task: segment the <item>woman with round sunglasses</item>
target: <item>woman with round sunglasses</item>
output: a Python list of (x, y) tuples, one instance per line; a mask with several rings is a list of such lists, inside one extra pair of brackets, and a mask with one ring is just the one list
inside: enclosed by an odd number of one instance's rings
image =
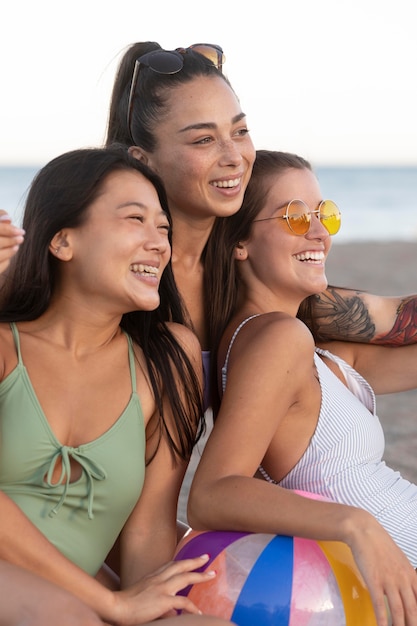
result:
[[(221, 406), (192, 483), (188, 505), (188, 519), (193, 528), (251, 531), (299, 536), (319, 540), (339, 540), (349, 545), (370, 591), (379, 626), (387, 626), (384, 594), (388, 600), (394, 624), (416, 624), (417, 608), (417, 511), (417, 488), (383, 463), (384, 435), (375, 411), (375, 394), (400, 391), (417, 387), (417, 345), (396, 348), (337, 341), (315, 347), (311, 331), (296, 317), (301, 301), (326, 289), (325, 264), (331, 245), (331, 238), (339, 229), (341, 216), (335, 202), (322, 199), (319, 184), (307, 161), (295, 155), (259, 150), (241, 210), (225, 222), (219, 243), (227, 253), (224, 287), (230, 303), (224, 317), (227, 324), (217, 352)], [(294, 489), (317, 494), (334, 502), (318, 501), (294, 493)]]

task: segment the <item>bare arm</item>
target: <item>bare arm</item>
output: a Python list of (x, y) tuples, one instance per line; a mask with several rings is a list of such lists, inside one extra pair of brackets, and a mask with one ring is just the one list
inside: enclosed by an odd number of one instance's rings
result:
[(305, 382), (311, 376), (313, 343), (288, 324), (266, 333), (258, 325), (249, 337), (249, 323), (238, 337), (234, 345), (229, 366), (227, 386), (216, 422), (195, 474), (189, 497), (188, 515), (191, 525), (196, 528), (225, 529), (293, 535), (314, 539), (341, 541), (349, 546), (370, 591), (379, 626), (388, 626), (383, 595), (387, 596), (395, 624), (404, 624), (403, 615), (407, 614), (407, 623), (413, 623), (417, 615), (417, 578), (414, 570), (405, 556), (375, 518), (366, 511), (350, 506), (307, 499), (291, 491), (255, 478), (255, 471), (263, 459), (278, 428), (284, 425), (293, 408), (308, 391)]
[[(111, 606), (111, 593), (103, 587), (94, 579), (61, 554), (32, 523), (6, 494), (0, 490), (0, 506), (2, 522), (0, 528), (0, 558), (24, 568), (69, 591), (95, 609), (99, 608), (101, 603), (103, 608)], [(21, 541), (23, 536), (26, 541)]]
[(363, 344), (351, 342), (341, 342), (337, 341), (319, 345), (342, 358), (364, 377), (371, 386), (376, 394), (386, 394), (407, 391), (417, 388), (417, 344), (396, 346), (386, 346), (371, 344)]
[(4, 561), (0, 561), (0, 626), (10, 626), (18, 624), (25, 624), (29, 626), (43, 626), (56, 623), (58, 618), (60, 626), (70, 626), (76, 624), (80, 626), (98, 626), (103, 625), (102, 620), (86, 605), (74, 596), (61, 588), (23, 569)]
[[(60, 588), (29, 572), (0, 560), (0, 626), (46, 626), (54, 624), (61, 626), (104, 626), (104, 622), (89, 608), (73, 596)], [(183, 614), (181, 617), (177, 616), (163, 620), (163, 625), (168, 626), (177, 626), (181, 624), (189, 626), (231, 626), (230, 621), (200, 615), (196, 616)], [(151, 622), (147, 622), (142, 626), (149, 626)]]
[[(311, 312), (303, 313), (300, 316), (311, 329), (315, 338), (321, 341), (329, 341), (333, 340), (358, 342), (388, 345), (400, 345), (417, 343), (417, 295), (394, 297), (389, 297), (374, 295), (359, 291), (340, 288), (330, 287), (324, 292), (310, 298)], [(303, 302), (301, 311), (305, 305)]]
[(139, 501), (126, 524), (120, 537), (121, 559), (121, 589), (126, 588), (137, 582), (160, 566), (173, 558), (177, 540), (176, 516), (179, 493), (186, 468), (186, 463), (180, 461), (175, 468), (166, 441), (162, 439), (156, 456), (146, 468), (145, 481)]
[(119, 626), (134, 626), (152, 621), (164, 615), (168, 615), (178, 610), (184, 610), (197, 615), (198, 609), (188, 598), (176, 595), (179, 590), (189, 585), (209, 580), (214, 573), (198, 573), (194, 571), (207, 563), (208, 557), (204, 556), (193, 559), (166, 564), (130, 588), (119, 592), (112, 592), (67, 559), (56, 549), (5, 494), (0, 491), (0, 506), (2, 523), (0, 527), (0, 558), (46, 580), (71, 593), (93, 610), (103, 621)]
[[(122, 591), (110, 591), (61, 554), (23, 513), (19, 508), (5, 493), (0, 491), (0, 558), (25, 568), (71, 592), (94, 610), (104, 621), (127, 626), (140, 624), (183, 610), (196, 615), (198, 610), (191, 600), (183, 596), (177, 596), (177, 592), (186, 586), (210, 579), (213, 573), (201, 573), (193, 571), (205, 565), (208, 557), (204, 556), (179, 562), (170, 562), (176, 545), (176, 518), (177, 498), (186, 466), (185, 461), (174, 467), (167, 445), (163, 439), (148, 473), (144, 495), (144, 502), (139, 501), (136, 517), (132, 515), (127, 523), (128, 531), (125, 535), (138, 541), (137, 545), (127, 542), (137, 550), (129, 554), (131, 569), (127, 576), (128, 583)], [(197, 340), (192, 336), (187, 338), (194, 350), (189, 358), (202, 360)], [(129, 532), (133, 523), (139, 527), (143, 523), (144, 531)], [(143, 557), (135, 569), (131, 562), (136, 555)], [(183, 334), (190, 333), (184, 327)], [(167, 406), (167, 417), (169, 422), (169, 410)], [(154, 410), (154, 401), (149, 406)]]
[[(176, 519), (179, 493), (188, 463), (178, 458), (174, 461), (166, 438), (163, 433), (156, 454), (146, 468), (145, 480), (141, 496), (121, 535), (121, 588), (131, 585), (172, 558), (177, 544), (177, 523)], [(194, 367), (201, 384), (202, 376), (201, 347), (196, 337), (186, 328), (172, 325), (172, 329)], [(147, 457), (151, 458), (155, 451), (155, 447), (158, 442), (159, 432), (155, 425), (159, 415), (155, 414), (147, 426)], [(166, 422), (174, 439), (178, 440), (171, 408), (165, 399), (164, 412)], [(181, 395), (183, 388), (182, 381), (176, 380)]]

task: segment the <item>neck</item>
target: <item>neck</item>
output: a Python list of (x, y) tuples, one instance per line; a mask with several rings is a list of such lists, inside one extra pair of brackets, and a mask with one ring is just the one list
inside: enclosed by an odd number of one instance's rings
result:
[(215, 220), (214, 216), (205, 219), (197, 218), (193, 219), (181, 214), (173, 214), (173, 231), (172, 260), (173, 264), (186, 266), (191, 269), (201, 263), (201, 256), (212, 231)]
[(122, 332), (120, 326), (121, 316), (112, 317), (104, 315), (96, 306), (94, 311), (91, 307), (82, 306), (60, 301), (59, 303), (52, 303), (45, 313), (35, 320), (28, 322), (19, 323), (19, 327), (29, 332), (44, 336), (51, 342), (66, 348), (71, 352), (79, 356), (92, 352), (107, 345)]
[(198, 219), (192, 220), (181, 217), (175, 216), (173, 232), (173, 239), (172, 266), (175, 280), (186, 307), (195, 332), (203, 348), (207, 348), (207, 335), (204, 294), (204, 267), (202, 261), (202, 255), (212, 230), (215, 218), (209, 218), (205, 220)]
[(237, 301), (236, 311), (239, 315), (243, 314), (248, 316), (257, 313), (270, 313), (275, 311), (279, 311), (291, 316), (296, 317), (302, 298), (291, 298), (274, 293), (269, 290), (261, 288), (247, 290), (246, 288), (239, 289)]

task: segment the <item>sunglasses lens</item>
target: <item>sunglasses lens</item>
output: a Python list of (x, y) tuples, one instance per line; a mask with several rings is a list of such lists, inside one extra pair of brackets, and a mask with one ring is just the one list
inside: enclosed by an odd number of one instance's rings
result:
[(310, 227), (311, 215), (308, 208), (302, 201), (298, 200), (294, 200), (289, 203), (287, 210), (287, 222), (292, 232), (298, 235), (303, 235), (307, 233)]
[(194, 44), (189, 48), (197, 52), (209, 60), (220, 70), (225, 61), (225, 56), (221, 47), (213, 44)]
[(341, 223), (341, 214), (338, 207), (334, 202), (329, 200), (324, 200), (321, 204), (319, 208), (320, 212), (320, 220), (324, 227), (326, 228), (330, 235), (334, 235), (339, 231)]
[(164, 74), (174, 74), (180, 71), (183, 66), (183, 60), (181, 55), (175, 51), (156, 50), (148, 53), (139, 58), (138, 61), (151, 69), (157, 73)]

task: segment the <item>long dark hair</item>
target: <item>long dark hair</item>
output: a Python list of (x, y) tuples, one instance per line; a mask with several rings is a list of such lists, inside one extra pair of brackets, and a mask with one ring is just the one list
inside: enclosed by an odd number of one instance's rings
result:
[[(232, 88), (226, 76), (207, 59), (196, 51), (188, 49), (183, 56), (183, 67), (178, 73), (166, 75), (157, 73), (146, 67), (141, 69), (133, 103), (131, 129), (135, 144), (150, 152), (156, 148), (155, 129), (160, 121), (166, 115), (168, 95), (180, 85), (190, 82), (200, 76), (220, 77)], [(120, 62), (112, 92), (106, 142), (110, 144), (114, 142), (122, 143), (129, 147), (132, 146), (132, 138), (127, 125), (127, 114), (130, 89), (136, 60), (144, 54), (162, 47), (156, 42), (135, 43), (128, 48)], [(204, 271), (204, 300), (207, 304), (205, 312), (208, 346), (213, 345), (217, 323), (212, 307), (212, 303), (221, 299), (222, 275), (222, 266), (215, 261), (218, 256), (218, 234), (221, 229), (223, 220), (228, 218), (217, 217), (202, 254), (203, 267), (210, 266), (210, 272)]]
[(224, 331), (236, 310), (239, 285), (239, 277), (237, 267), (234, 258), (234, 251), (239, 241), (245, 241), (250, 235), (254, 219), (265, 205), (271, 187), (282, 173), (289, 169), (312, 169), (310, 163), (303, 158), (295, 154), (284, 152), (264, 150), (258, 150), (249, 183), (245, 193), (242, 205), (237, 213), (223, 220), (217, 234), (218, 241), (216, 258), (210, 258), (210, 264), (206, 265), (206, 270), (209, 274), (211, 265), (217, 263), (222, 269), (222, 275), (217, 294), (210, 303), (212, 320), (212, 332), (213, 342), (211, 368), (211, 395), (214, 414), (218, 411), (220, 399), (217, 381), (217, 365), (219, 344)]
[[(28, 194), (23, 220), (23, 227), (26, 231), (25, 240), (12, 262), (1, 292), (0, 322), (28, 321), (36, 319), (47, 310), (55, 289), (60, 263), (49, 251), (49, 245), (55, 234), (64, 228), (79, 227), (87, 218), (88, 208), (100, 193), (107, 176), (115, 171), (137, 170), (155, 187), (162, 209), (170, 216), (164, 188), (159, 178), (145, 165), (128, 154), (126, 147), (117, 145), (107, 148), (82, 149), (66, 153), (54, 159), (41, 169), (35, 177)], [(163, 435), (167, 437), (173, 457), (188, 459), (196, 440), (201, 436), (204, 427), (200, 384), (190, 361), (184, 351), (170, 331), (166, 321), (185, 323), (184, 308), (176, 286), (170, 262), (161, 277), (160, 288), (160, 305), (155, 311), (136, 311), (123, 314), (120, 325), (142, 349), (148, 366), (151, 383), (160, 415), (159, 428), (159, 440)], [(164, 416), (162, 397), (166, 393), (175, 417), (176, 433), (171, 433)], [(181, 380), (181, 390), (175, 380)]]

